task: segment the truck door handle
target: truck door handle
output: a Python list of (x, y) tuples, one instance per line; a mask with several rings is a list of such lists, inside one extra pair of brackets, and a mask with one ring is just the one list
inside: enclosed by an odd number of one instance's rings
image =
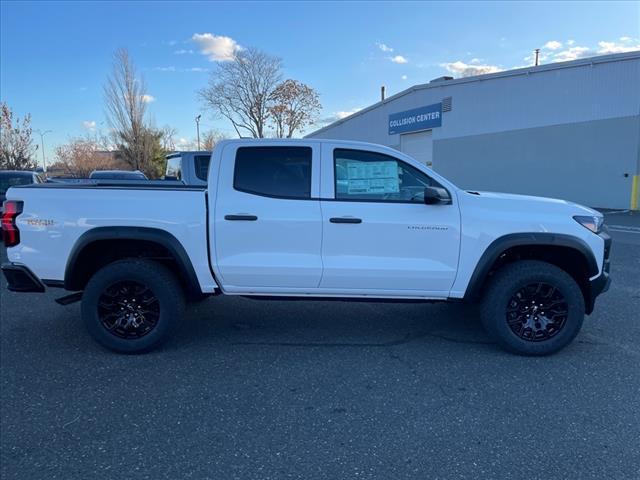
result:
[(258, 217), (254, 215), (225, 215), (225, 220), (232, 221), (255, 221), (259, 218)]
[(350, 217), (333, 217), (328, 220), (332, 223), (356, 224), (362, 223), (362, 219), (358, 218)]

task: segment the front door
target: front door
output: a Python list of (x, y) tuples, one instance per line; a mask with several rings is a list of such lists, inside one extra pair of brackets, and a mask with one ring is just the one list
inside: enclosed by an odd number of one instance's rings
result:
[(211, 232), (216, 257), (214, 263), (224, 289), (229, 292), (277, 292), (277, 288), (300, 289), (317, 288), (322, 274), (321, 248), (322, 230), (320, 203), (318, 199), (319, 167), (319, 153), (313, 142), (306, 146), (279, 146), (247, 146), (227, 145), (222, 155), (216, 191), (209, 193), (216, 195), (214, 218), (215, 226)]
[[(424, 186), (440, 186), (422, 169), (389, 155), (372, 151), (345, 149), (327, 145), (323, 150), (323, 172), (330, 171), (333, 192), (323, 191), (330, 198), (322, 200), (323, 232), (322, 256), (324, 268), (320, 289), (339, 289), (365, 291), (376, 294), (446, 297), (454, 281), (457, 269), (460, 237), (460, 220), (458, 207), (454, 195), (451, 204), (424, 205)], [(323, 174), (323, 185), (329, 181), (328, 175)]]

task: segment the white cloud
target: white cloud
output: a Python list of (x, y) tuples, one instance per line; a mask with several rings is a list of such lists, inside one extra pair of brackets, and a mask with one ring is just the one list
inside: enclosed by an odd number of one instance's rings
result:
[(335, 112), (327, 117), (323, 118), (318, 122), (321, 124), (327, 124), (335, 122), (335, 121), (343, 119), (361, 110), (362, 108), (358, 107), (351, 110), (345, 111), (339, 111)]
[(157, 99), (151, 95), (145, 94), (142, 97), (142, 101), (145, 103), (150, 103), (155, 101)]
[(202, 54), (207, 56), (209, 60), (213, 62), (218, 61), (230, 61), (234, 59), (237, 52), (243, 48), (232, 38), (225, 36), (217, 36), (210, 33), (201, 34), (197, 33), (192, 36), (192, 40), (199, 45)]
[(602, 41), (598, 42), (599, 47), (598, 52), (600, 54), (608, 54), (629, 52), (631, 51), (640, 50), (640, 43), (636, 44), (632, 43), (631, 38), (627, 37), (622, 37), (629, 39), (622, 41), (622, 43)]
[(470, 61), (470, 63), (475, 65), (480, 64), (482, 60), (478, 58), (472, 58)]
[(576, 46), (555, 53), (553, 58), (553, 62), (558, 62), (574, 60), (581, 58), (586, 57), (592, 54), (592, 53), (588, 47)]
[(390, 60), (394, 63), (400, 64), (404, 64), (408, 63), (408, 61), (404, 56), (400, 55), (397, 55), (393, 57), (390, 57)]
[(208, 72), (209, 70), (205, 68), (201, 67), (179, 68), (178, 68), (174, 66), (168, 66), (164, 67), (155, 67), (155, 69), (153, 70), (164, 72)]
[(178, 42), (175, 40), (172, 40), (167, 42), (167, 44), (170, 46), (175, 46)]
[(197, 148), (196, 141), (194, 140), (190, 140), (186, 138), (182, 137), (180, 137), (176, 143), (175, 146), (176, 150), (181, 151), (196, 150)]
[(491, 65), (475, 65), (467, 64), (461, 61), (457, 61), (455, 62), (440, 64), (450, 72), (461, 77), (466, 77), (487, 74), (502, 71), (503, 69), (497, 66)]
[(188, 54), (192, 54), (195, 52), (191, 49), (180, 49), (173, 52), (176, 55), (183, 55)]
[(622, 42), (628, 42), (632, 41), (632, 38), (627, 36), (624, 36), (619, 38), (619, 40)]
[(355, 108), (355, 109), (348, 111), (339, 111), (335, 113), (335, 117), (338, 119), (342, 119), (347, 117), (361, 110), (361, 108)]
[(543, 47), (549, 50), (557, 50), (561, 48), (562, 47), (562, 43), (558, 41), (552, 40), (553, 41), (548, 41)]
[(571, 39), (566, 42), (567, 44), (567, 45), (571, 46), (575, 44), (575, 40)]
[(390, 47), (383, 43), (376, 43), (380, 50), (384, 52), (392, 52), (395, 50), (391, 47)]
[(96, 127), (96, 121), (94, 120), (86, 120), (82, 122), (83, 127), (88, 130), (90, 131), (94, 131)]
[(407, 78), (407, 75), (402, 75), (401, 78), (403, 80), (407, 80), (408, 76)]

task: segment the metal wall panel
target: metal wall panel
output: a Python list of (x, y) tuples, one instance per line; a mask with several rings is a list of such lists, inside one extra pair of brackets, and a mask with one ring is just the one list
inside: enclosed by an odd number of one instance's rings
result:
[(640, 129), (640, 118), (636, 116), (528, 129), (434, 141), (434, 169), (460, 187), (466, 189), (505, 192), (559, 198), (595, 207), (627, 209), (630, 204), (631, 189), (638, 150), (637, 136)]

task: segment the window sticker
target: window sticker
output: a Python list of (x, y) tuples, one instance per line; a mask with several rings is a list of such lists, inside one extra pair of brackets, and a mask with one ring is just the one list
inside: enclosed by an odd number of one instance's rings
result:
[(347, 194), (366, 194), (399, 193), (399, 185), (398, 164), (394, 161), (364, 162), (355, 161), (348, 161), (346, 164), (348, 189)]

